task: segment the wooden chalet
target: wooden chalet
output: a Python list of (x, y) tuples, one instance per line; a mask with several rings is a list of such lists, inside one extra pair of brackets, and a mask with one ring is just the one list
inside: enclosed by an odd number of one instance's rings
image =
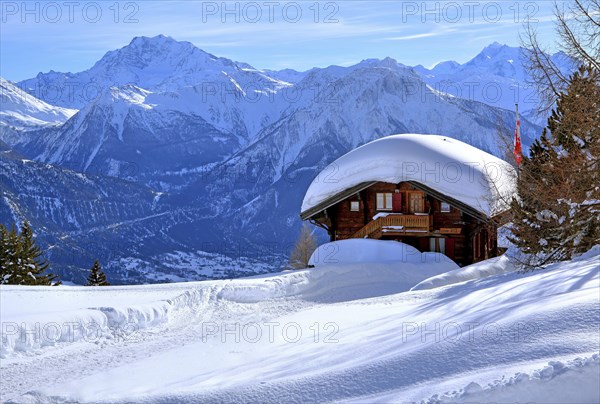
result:
[[(386, 181), (377, 180), (377, 175), (365, 175), (359, 176), (362, 181), (347, 182), (342, 178), (345, 172), (354, 173), (358, 170), (344, 169), (344, 165), (351, 161), (351, 151), (335, 166), (340, 176), (339, 181), (332, 181), (331, 186), (337, 188), (332, 192), (327, 193), (327, 184), (323, 181), (316, 185), (327, 197), (317, 198), (317, 204), (304, 203), (301, 218), (326, 229), (332, 241), (354, 238), (364, 238), (401, 241), (423, 251), (441, 252), (461, 265), (466, 265), (498, 255), (496, 217), (486, 212), (479, 203), (474, 203), (468, 198), (460, 199), (439, 190), (452, 188), (438, 182), (421, 181), (418, 175), (409, 176), (402, 174), (395, 178), (404, 180), (390, 182), (389, 169), (385, 176)], [(368, 172), (369, 163), (359, 157), (365, 154), (376, 160), (377, 153), (363, 151), (359, 155), (357, 166), (364, 166)], [(458, 188), (469, 186), (464, 181), (456, 184)], [(465, 189), (459, 189), (460, 192), (448, 192), (459, 195), (465, 193)], [(382, 156), (382, 161), (390, 161), (388, 156)], [(398, 135), (406, 140), (409, 135)], [(374, 181), (363, 181), (371, 176)], [(430, 136), (430, 142), (439, 137)], [(404, 154), (400, 153), (398, 159), (403, 159)], [(479, 188), (478, 184), (472, 184), (473, 188)], [(314, 200), (314, 195), (309, 196)]]

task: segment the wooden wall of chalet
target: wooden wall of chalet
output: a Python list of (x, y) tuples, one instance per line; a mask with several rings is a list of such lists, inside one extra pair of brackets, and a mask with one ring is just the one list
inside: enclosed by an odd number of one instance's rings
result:
[[(411, 236), (398, 236), (386, 237), (410, 244), (422, 251), (430, 251), (430, 237), (441, 237), (452, 240), (446, 244), (453, 243), (453, 251), (447, 251), (448, 255), (459, 264), (465, 265), (495, 256), (497, 252), (496, 230), (493, 225), (484, 223), (451, 205), (450, 212), (441, 212), (441, 201), (430, 195), (425, 194), (424, 207), (424, 213), (429, 213), (431, 218), (429, 234), (425, 233), (421, 237)], [(370, 187), (350, 197), (327, 209), (327, 214), (331, 222), (331, 231), (330, 235), (332, 240), (340, 240), (349, 238), (372, 220), (377, 213), (376, 198), (376, 193), (394, 193), (397, 188), (403, 196), (402, 201), (402, 213), (409, 214), (408, 209), (407, 191), (419, 191), (408, 183), (395, 184), (383, 183), (376, 183)], [(460, 229), (460, 234), (442, 234), (443, 229)], [(359, 201), (359, 211), (351, 211), (352, 201)]]

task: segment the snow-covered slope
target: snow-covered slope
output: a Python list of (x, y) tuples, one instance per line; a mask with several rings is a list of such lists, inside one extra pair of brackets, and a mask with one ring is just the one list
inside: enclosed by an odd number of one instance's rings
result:
[(479, 279), (512, 271), (514, 269), (510, 259), (505, 254), (499, 257), (496, 257), (461, 268), (433, 276), (417, 284), (410, 290), (422, 290), (435, 288), (466, 281)]
[(20, 151), (38, 161), (65, 166), (78, 171), (124, 178), (130, 178), (156, 171), (179, 170), (220, 161), (234, 152), (241, 145), (237, 135), (217, 129), (198, 115), (186, 113), (170, 106), (169, 100), (162, 97), (153, 97), (153, 93), (132, 85), (117, 88), (113, 87), (107, 89), (93, 102), (85, 107), (64, 125), (57, 129), (43, 131), (31, 141), (16, 146)]
[(74, 109), (63, 108), (51, 105), (32, 96), (0, 76), (0, 120), (3, 124), (12, 125), (18, 128), (24, 128), (36, 126), (51, 125), (57, 125), (63, 123), (78, 111)]
[(235, 280), (165, 285), (97, 288), (0, 286), (0, 307), (3, 323), (0, 394), (8, 402), (213, 402), (487, 402), (598, 403), (600, 362), (598, 355), (600, 249), (596, 248), (576, 260), (552, 265), (532, 273), (505, 273), (422, 291), (408, 291), (413, 285), (406, 282), (407, 271), (420, 273), (402, 261), (355, 266), (341, 264)]
[(0, 77), (0, 140), (10, 145), (17, 142), (22, 141), (25, 136), (24, 132), (30, 131), (44, 127), (61, 125), (78, 111), (74, 109), (63, 108), (52, 105), (38, 99), (19, 88), (12, 83)]
[(291, 69), (273, 70), (265, 69), (264, 72), (267, 75), (281, 81), (294, 84), (302, 80), (310, 71), (301, 72)]

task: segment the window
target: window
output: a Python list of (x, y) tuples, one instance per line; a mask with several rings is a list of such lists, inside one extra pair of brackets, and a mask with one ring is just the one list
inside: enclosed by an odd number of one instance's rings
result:
[(443, 254), (445, 254), (445, 239), (443, 238), (431, 238), (429, 239), (430, 243), (430, 251), (433, 252), (439, 252)]
[(358, 212), (360, 210), (360, 206), (359, 201), (351, 201), (350, 204), (350, 210), (354, 212)]
[(445, 202), (441, 202), (441, 204), (440, 208), (441, 212), (445, 212), (446, 213), (451, 211), (451, 208), (449, 203)]
[(423, 213), (424, 211), (424, 194), (421, 192), (410, 192), (408, 193), (409, 205), (409, 209), (410, 213)]
[(377, 193), (376, 196), (376, 202), (377, 210), (392, 210), (392, 193)]

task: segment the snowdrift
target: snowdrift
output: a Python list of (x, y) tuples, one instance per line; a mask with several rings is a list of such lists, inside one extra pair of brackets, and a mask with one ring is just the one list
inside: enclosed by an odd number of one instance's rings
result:
[(315, 270), (309, 272), (313, 285), (302, 293), (305, 298), (310, 297), (317, 301), (343, 301), (392, 294), (407, 291), (424, 279), (448, 272), (460, 270), (457, 264), (443, 254), (430, 252), (422, 253), (412, 246), (395, 241), (364, 239), (348, 239), (323, 244), (316, 249), (309, 261), (309, 265), (315, 266)]
[(413, 287), (411, 290), (422, 290), (435, 288), (462, 282), (485, 278), (493, 275), (497, 275), (513, 271), (515, 269), (507, 256), (503, 256), (497, 257), (450, 271), (436, 275), (422, 281)]
[(400, 242), (388, 240), (360, 239), (349, 239), (326, 243), (318, 247), (312, 254), (308, 265), (317, 266), (344, 264), (369, 263), (379, 263), (416, 264), (431, 264), (435, 265), (439, 264), (444, 265), (447, 271), (454, 263), (454, 268), (459, 268), (456, 264), (443, 254), (426, 252), (422, 253), (414, 247)]
[[(518, 372), (511, 376), (504, 376), (482, 385), (473, 381), (467, 382), (462, 388), (434, 395), (421, 401), (422, 404), (490, 403), (555, 403), (594, 404), (600, 401), (600, 355), (594, 354), (588, 357), (562, 361), (558, 360), (551, 361), (527, 372)], [(398, 392), (389, 392), (384, 394), (376, 395), (348, 401), (347, 404), (361, 404), (367, 402), (374, 404), (386, 404), (392, 402), (404, 402)], [(526, 365), (525, 367), (534, 367), (537, 365)]]
[(569, 361), (552, 361), (542, 368), (534, 370), (530, 373), (517, 373), (512, 377), (494, 381), (486, 385), (482, 386), (475, 382), (470, 383), (458, 392), (449, 392), (429, 398), (428, 403), (483, 402), (516, 402), (559, 403), (593, 403), (600, 398), (600, 357), (597, 353), (590, 357), (573, 359)]
[[(166, 323), (176, 312), (196, 307), (204, 302), (205, 289), (190, 290), (181, 284), (173, 285), (156, 285), (150, 288), (142, 286), (130, 287), (113, 286), (108, 289), (104, 287), (38, 287), (0, 286), (0, 311), (2, 319), (2, 326), (0, 344), (0, 358), (8, 358), (13, 354), (28, 354), (45, 347), (69, 344), (77, 342), (96, 342), (113, 339), (119, 334), (136, 332), (141, 329)], [(160, 300), (163, 295), (173, 295), (172, 299)]]

